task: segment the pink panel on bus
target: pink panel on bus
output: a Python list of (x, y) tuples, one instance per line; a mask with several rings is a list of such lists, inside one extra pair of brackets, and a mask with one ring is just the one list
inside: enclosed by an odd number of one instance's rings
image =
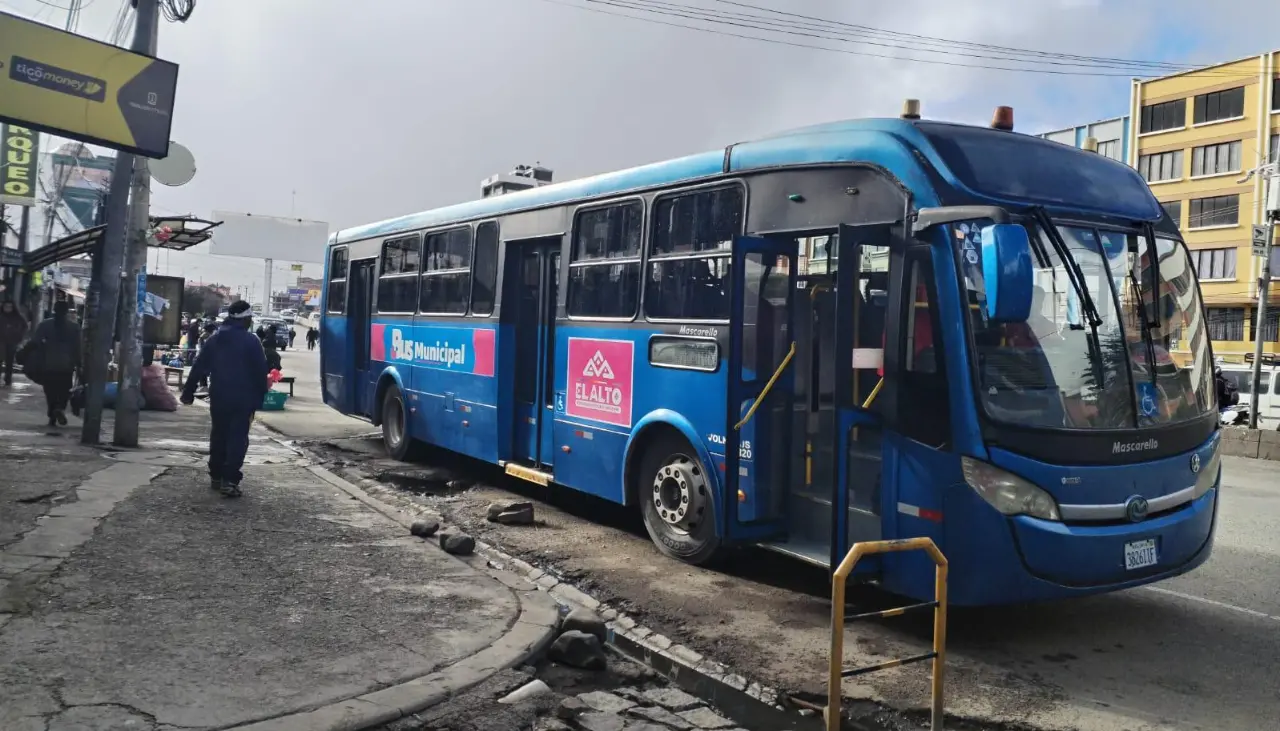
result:
[(628, 341), (576, 338), (569, 338), (568, 345), (567, 401), (565, 412), (570, 416), (630, 428), (632, 421), (632, 405), (634, 378), (634, 342)]

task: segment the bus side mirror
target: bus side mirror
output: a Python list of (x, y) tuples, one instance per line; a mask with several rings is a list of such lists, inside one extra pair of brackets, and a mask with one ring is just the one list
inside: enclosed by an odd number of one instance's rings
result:
[(981, 231), (982, 261), (986, 292), (987, 315), (991, 321), (999, 323), (1025, 322), (1029, 318), (1034, 283), (1032, 255), (1028, 232), (1021, 224), (995, 224), (986, 226)]

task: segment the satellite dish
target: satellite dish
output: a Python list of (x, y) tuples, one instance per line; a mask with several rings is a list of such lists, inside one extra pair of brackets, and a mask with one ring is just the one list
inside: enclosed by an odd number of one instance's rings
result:
[(184, 146), (175, 142), (170, 142), (168, 157), (150, 160), (149, 171), (152, 178), (163, 185), (173, 187), (178, 187), (186, 184), (192, 180), (196, 172), (196, 167), (193, 154)]

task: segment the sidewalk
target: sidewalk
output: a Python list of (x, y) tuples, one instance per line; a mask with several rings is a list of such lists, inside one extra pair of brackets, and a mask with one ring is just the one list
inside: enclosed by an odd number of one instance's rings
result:
[(556, 615), (549, 596), (510, 589), (502, 581), (417, 538), (355, 496), (354, 489), (257, 429), (252, 437), (243, 498), (229, 501), (208, 489), (202, 462), (208, 411), (197, 407), (171, 414), (143, 412), (143, 449), (124, 451), (80, 447), (78, 419), (58, 433), (45, 427), (40, 389), (21, 379), (0, 392), (0, 714), (0, 730), (232, 728), (270, 718), (252, 729), (356, 729), (389, 722), (520, 661), (550, 638)]

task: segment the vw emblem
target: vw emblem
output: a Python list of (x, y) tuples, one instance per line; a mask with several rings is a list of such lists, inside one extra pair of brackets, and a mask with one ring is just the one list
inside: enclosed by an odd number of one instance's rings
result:
[(1147, 516), (1149, 509), (1149, 503), (1144, 497), (1136, 495), (1129, 498), (1125, 506), (1126, 517), (1131, 521), (1135, 523), (1144, 520)]
[(1200, 458), (1198, 454), (1193, 454), (1190, 459), (1190, 468), (1193, 473), (1198, 473), (1201, 466), (1201, 462)]

